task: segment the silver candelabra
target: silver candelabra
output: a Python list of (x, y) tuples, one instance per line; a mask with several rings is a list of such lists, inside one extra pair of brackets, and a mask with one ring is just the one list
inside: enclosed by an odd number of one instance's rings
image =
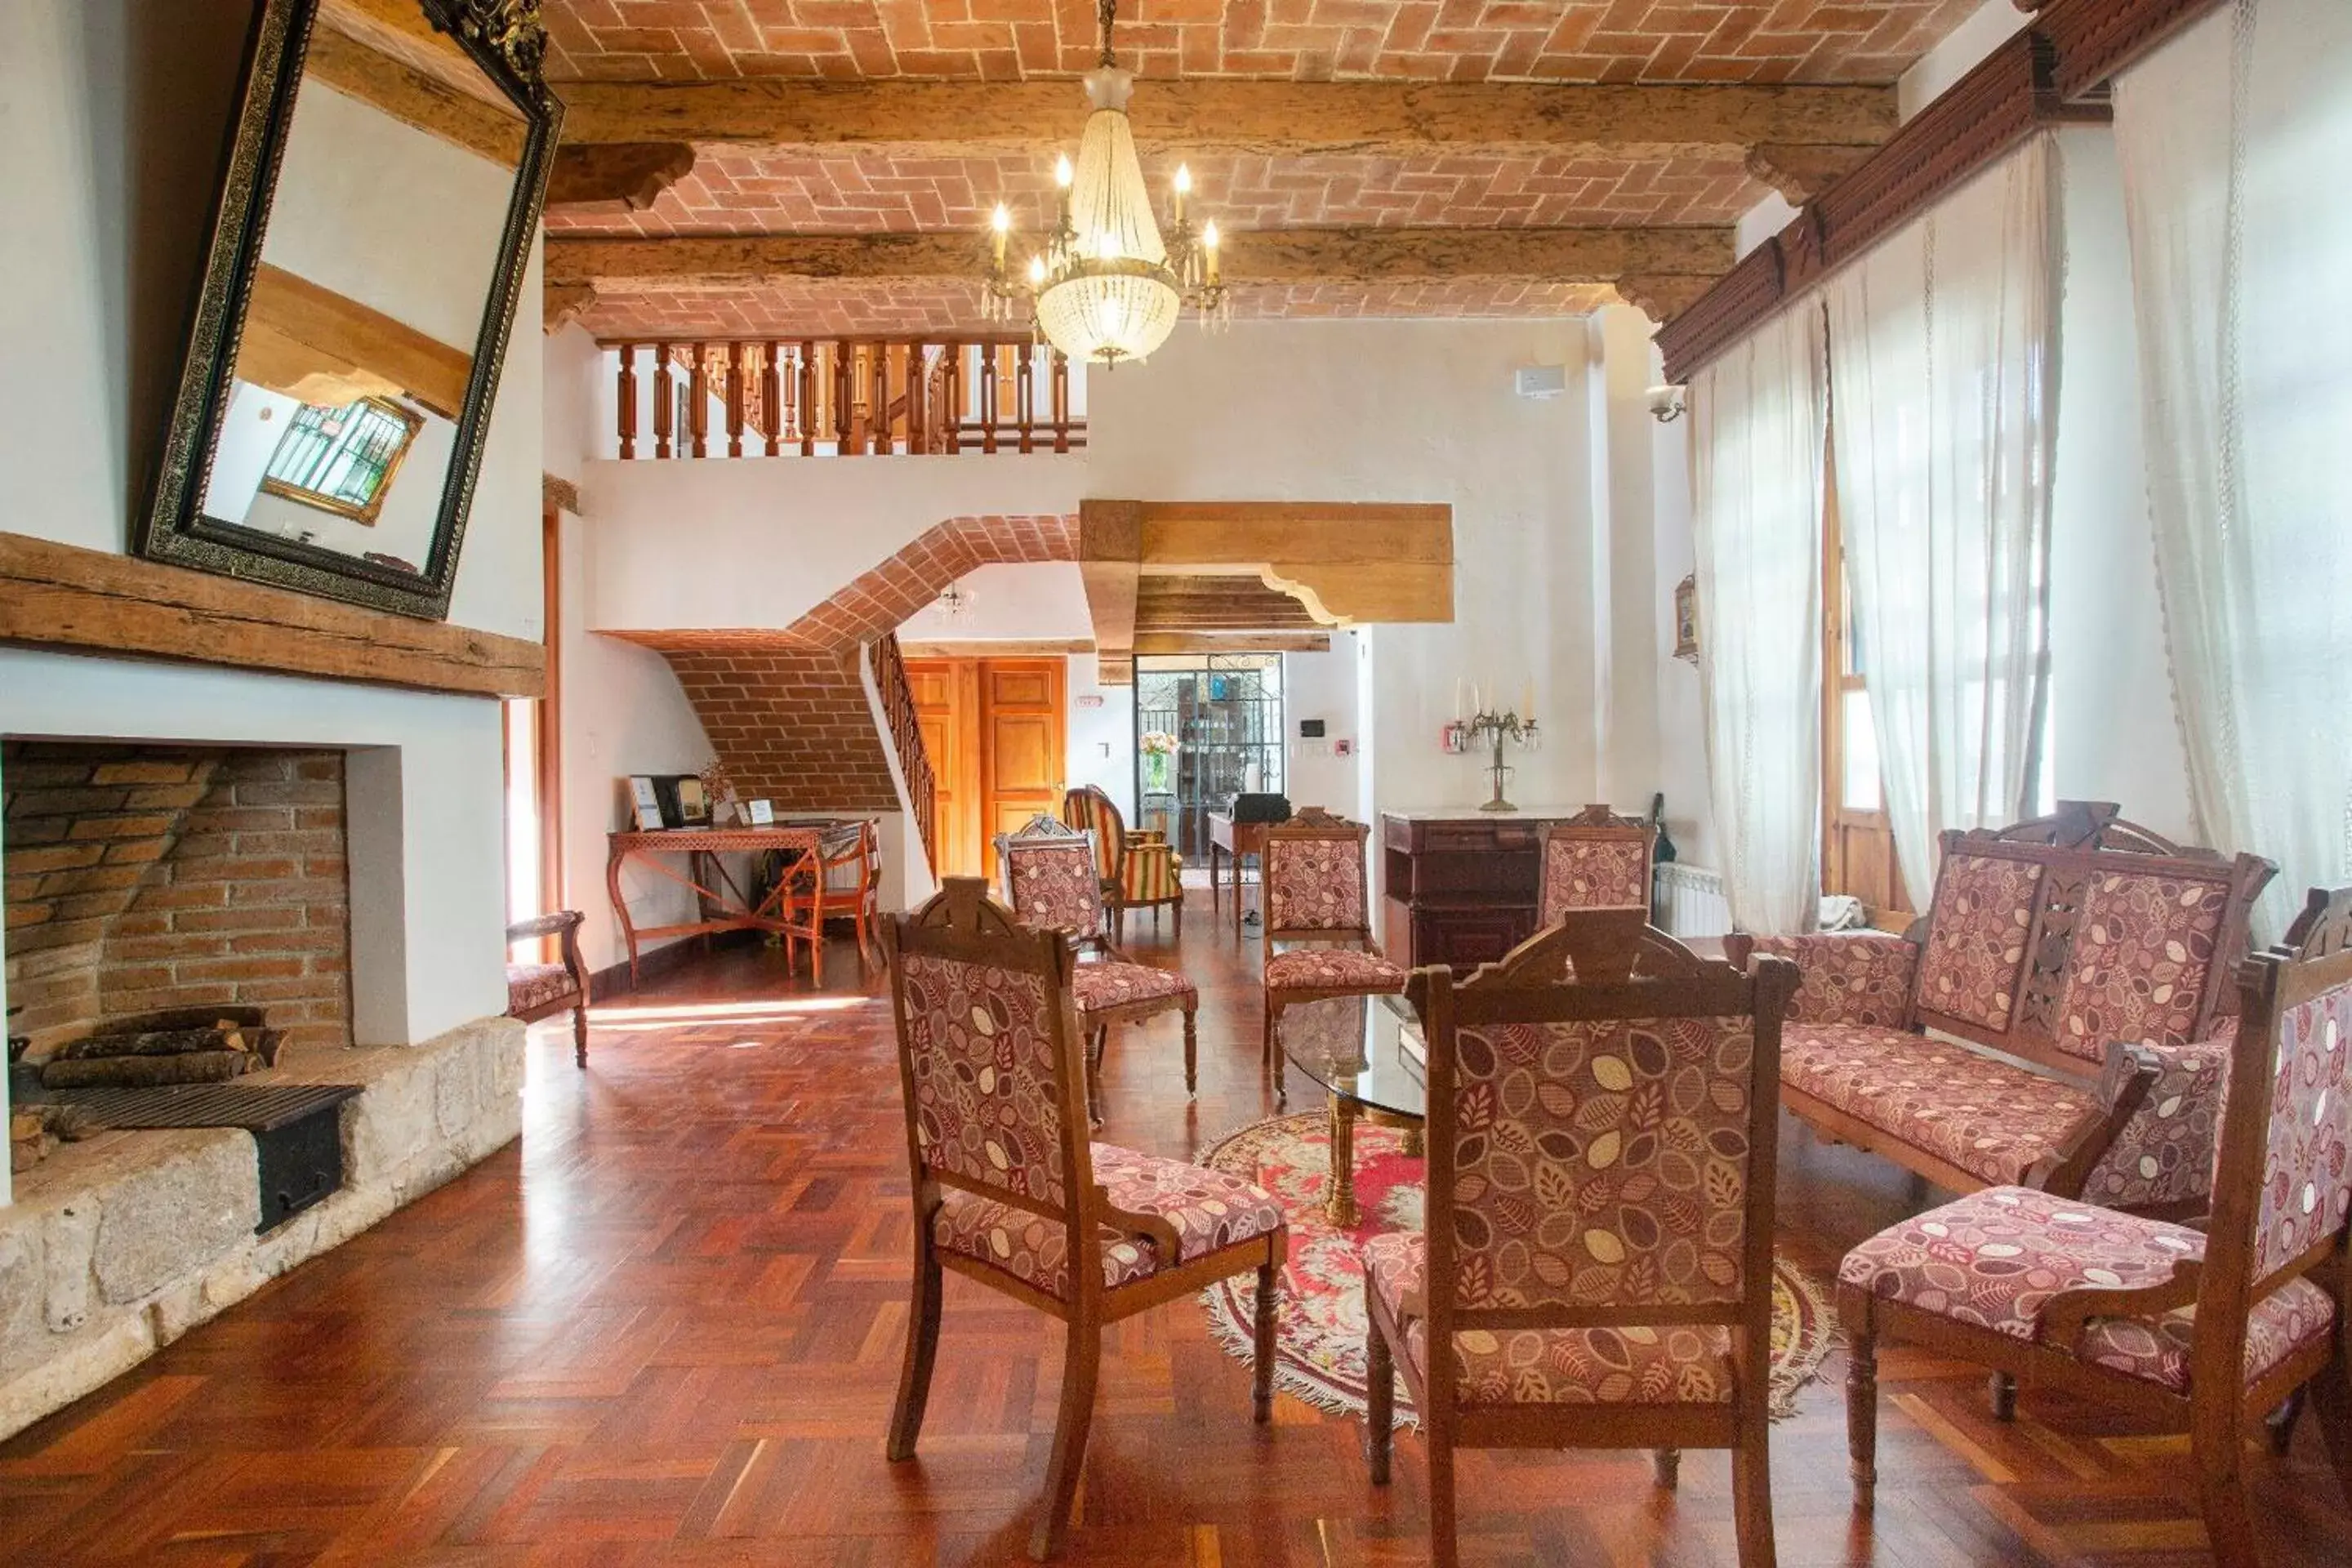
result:
[(1487, 766), (1492, 781), (1492, 797), (1479, 808), (1488, 812), (1507, 812), (1518, 809), (1505, 795), (1506, 778), (1513, 770), (1504, 761), (1504, 750), (1507, 740), (1530, 750), (1539, 745), (1539, 729), (1534, 717), (1522, 718), (1516, 710), (1496, 711), (1481, 710), (1461, 726), (1466, 748), (1476, 746), (1483, 739), (1491, 745), (1491, 759)]

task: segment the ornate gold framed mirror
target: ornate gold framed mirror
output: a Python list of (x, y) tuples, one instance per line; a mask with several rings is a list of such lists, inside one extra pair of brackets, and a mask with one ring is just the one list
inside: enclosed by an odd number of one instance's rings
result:
[(258, 0), (205, 270), (150, 509), (134, 531), (133, 551), (148, 557), (429, 619), (446, 615), (508, 342), (560, 128), (561, 107), (543, 86), (538, 0)]

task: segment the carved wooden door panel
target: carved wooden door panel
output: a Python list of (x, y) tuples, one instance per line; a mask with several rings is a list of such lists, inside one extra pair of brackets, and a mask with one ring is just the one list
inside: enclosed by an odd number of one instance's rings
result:
[(984, 839), (980, 855), (987, 876), (995, 877), (994, 836), (1017, 830), (1038, 813), (1058, 816), (1065, 774), (1065, 661), (1059, 658), (978, 660), (981, 820)]

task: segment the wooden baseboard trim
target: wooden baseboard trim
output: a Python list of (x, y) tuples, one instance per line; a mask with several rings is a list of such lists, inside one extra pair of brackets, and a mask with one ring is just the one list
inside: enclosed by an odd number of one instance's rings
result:
[[(598, 1004), (633, 994), (639, 986), (676, 973), (703, 956), (703, 944), (696, 938), (687, 937), (642, 952), (638, 962), (638, 981), (632, 984), (629, 963), (625, 959), (591, 973), (591, 994)], [(730, 931), (709, 939), (713, 950), (752, 944), (764, 940), (764, 934), (757, 931)]]

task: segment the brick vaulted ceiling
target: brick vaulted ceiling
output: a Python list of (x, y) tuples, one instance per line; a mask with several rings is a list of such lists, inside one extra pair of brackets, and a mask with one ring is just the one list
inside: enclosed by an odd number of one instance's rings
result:
[[(1893, 130), (1892, 82), (1979, 0), (1124, 0), (1116, 37), (1121, 63), (1137, 71), (1137, 134), (1157, 190), (1180, 157), (1192, 165), (1198, 207), (1234, 236), (1229, 253), (1239, 315), (1553, 315), (1628, 297), (1667, 315), (1729, 263), (1728, 226), (1775, 186), (1800, 196), (1842, 171)], [(800, 265), (772, 250), (719, 269), (673, 262), (687, 244), (724, 237), (938, 237), (969, 241), (976, 271), (986, 213), (1002, 198), (1032, 227), (1049, 196), (1052, 152), (1073, 147), (1083, 102), (1074, 77), (1093, 64), (1096, 12), (1091, 0), (546, 0), (551, 78), (572, 105), (568, 143), (691, 142), (693, 167), (650, 199), (551, 205), (550, 279), (601, 337), (971, 329), (979, 298), (956, 250)], [(1446, 230), (1642, 231), (1674, 242), (1666, 259), (1633, 260), (1604, 246), (1586, 267), (1557, 269), (1528, 252), (1494, 265), (1457, 247), (1426, 261), (1415, 247)], [(1341, 241), (1251, 279), (1254, 236), (1298, 229)], [(1266, 135), (1233, 132), (1219, 83), (1265, 98)], [(1381, 230), (1387, 247), (1369, 262), (1344, 242), (1357, 230)], [(1328, 93), (1370, 92), (1377, 101), (1323, 114)], [(1423, 91), (1471, 100), (1377, 99)]]

